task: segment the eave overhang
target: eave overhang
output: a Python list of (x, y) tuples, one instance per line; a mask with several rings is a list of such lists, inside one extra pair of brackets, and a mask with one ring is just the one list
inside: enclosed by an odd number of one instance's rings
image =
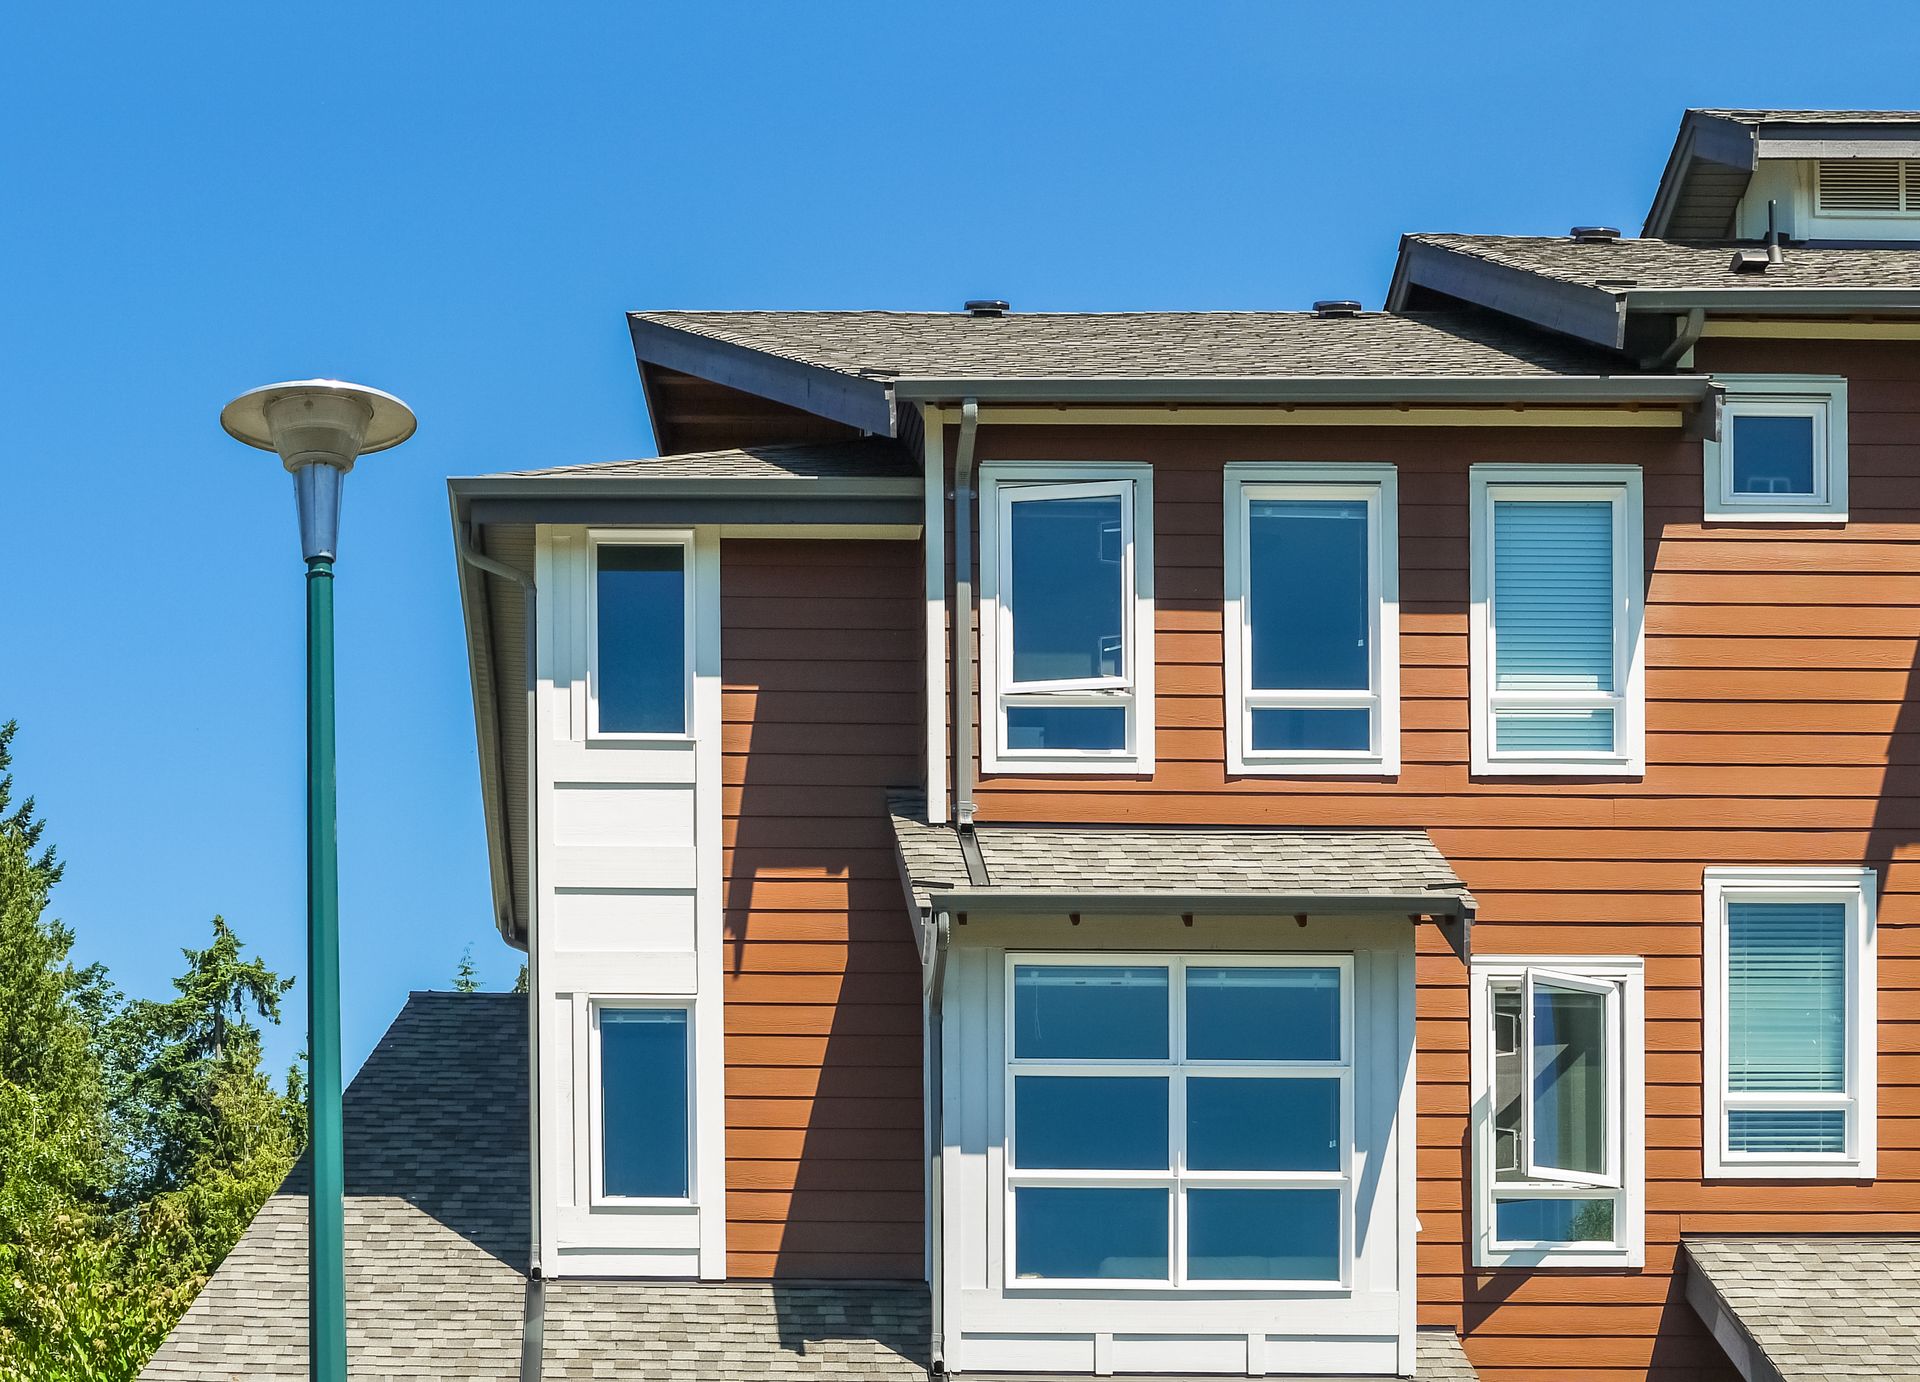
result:
[(714, 523), (765, 526), (917, 526), (924, 517), (924, 481), (918, 476), (771, 479), (556, 475), (466, 477), (448, 481), (456, 507), (456, 519), (476, 523)]
[(852, 427), (864, 433), (890, 437), (898, 435), (893, 399), (886, 379), (850, 374), (774, 355), (631, 314), (628, 319), (634, 351), (645, 383), (649, 364), (689, 374), (732, 389), (769, 399)]
[(894, 384), (899, 401), (943, 406), (972, 398), (981, 403), (1029, 403), (1090, 406), (1167, 404), (1184, 405), (1340, 405), (1359, 406), (1532, 404), (1562, 406), (1603, 406), (1642, 403), (1687, 405), (1705, 396), (1707, 380), (1692, 376), (1623, 374), (1617, 375), (1559, 375), (1199, 377), (1144, 379), (1103, 377), (1070, 379), (1039, 377), (961, 378), (903, 377)]

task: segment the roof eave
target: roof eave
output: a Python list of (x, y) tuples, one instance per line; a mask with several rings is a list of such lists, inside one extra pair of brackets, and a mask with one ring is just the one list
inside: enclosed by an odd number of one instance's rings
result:
[(1418, 286), (1584, 342), (1617, 351), (1625, 349), (1625, 313), (1622, 295), (1590, 285), (1561, 280), (1466, 253), (1411, 236), (1402, 244), (1400, 264), (1396, 267), (1396, 290), (1403, 300), (1407, 289)]
[(1783, 315), (1829, 315), (1889, 312), (1920, 312), (1920, 289), (1888, 288), (1753, 287), (1631, 289), (1624, 294), (1627, 311), (1679, 311), (1697, 307), (1710, 311), (1761, 311)]
[[(707, 381), (787, 405), (877, 435), (894, 437), (896, 424), (892, 399), (886, 381), (802, 363), (657, 321), (637, 312), (628, 317), (636, 361), (644, 376), (647, 364), (697, 376)], [(660, 423), (656, 423), (656, 440), (660, 440)]]
[(956, 403), (970, 397), (980, 402), (1077, 404), (1081, 405), (1164, 404), (1456, 404), (1522, 402), (1566, 405), (1696, 401), (1707, 391), (1705, 378), (1685, 375), (1639, 375), (1625, 372), (1618, 375), (1328, 376), (1314, 377), (1045, 378), (1041, 377), (960, 378), (904, 377), (896, 382), (896, 395), (902, 403)]
[(917, 476), (790, 478), (599, 476), (538, 475), (486, 476), (449, 481), (469, 520), (479, 524), (505, 522), (621, 525), (630, 523), (729, 524), (776, 526), (917, 527), (924, 520), (924, 480)]
[(1688, 110), (1685, 115), (1641, 232), (1642, 238), (1665, 238), (1694, 162), (1710, 162), (1750, 175), (1757, 167), (1758, 150), (1755, 126), (1698, 110)]
[(1186, 912), (1239, 915), (1413, 915), (1472, 919), (1476, 903), (1467, 890), (1371, 894), (1337, 893), (1286, 894), (1201, 891), (1143, 891), (1100, 893), (1071, 890), (1034, 890), (994, 887), (985, 889), (933, 890), (927, 895), (934, 911), (1107, 914), (1176, 914)]

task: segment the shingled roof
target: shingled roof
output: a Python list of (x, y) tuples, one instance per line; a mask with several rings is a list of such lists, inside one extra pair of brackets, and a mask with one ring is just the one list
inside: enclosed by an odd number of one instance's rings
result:
[(1609, 291), (1781, 288), (1920, 289), (1920, 242), (1910, 248), (1846, 248), (1793, 245), (1784, 250), (1782, 261), (1757, 274), (1731, 269), (1735, 243), (1683, 243), (1665, 240), (1625, 238), (1609, 242), (1582, 242), (1566, 237), (1422, 234), (1407, 237), (1412, 241), (1564, 282)]
[(810, 481), (858, 479), (899, 479), (921, 484), (921, 468), (900, 444), (882, 438), (756, 446), (500, 472), (481, 478), (492, 479), (687, 481), (762, 481), (803, 483)]

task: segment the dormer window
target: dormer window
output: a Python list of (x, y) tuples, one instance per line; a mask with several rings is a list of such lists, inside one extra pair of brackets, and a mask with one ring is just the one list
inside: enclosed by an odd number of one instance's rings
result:
[(1704, 515), (1708, 522), (1844, 522), (1847, 517), (1847, 396), (1844, 378), (1815, 376), (1721, 376), (1727, 392), (1720, 438), (1704, 446)]

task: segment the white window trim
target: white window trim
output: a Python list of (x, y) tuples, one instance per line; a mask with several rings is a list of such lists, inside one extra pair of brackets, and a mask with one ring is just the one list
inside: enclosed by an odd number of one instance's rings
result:
[[(1877, 1132), (1877, 874), (1873, 868), (1808, 866), (1709, 867), (1704, 871), (1703, 1020), (1703, 1174), (1710, 1179), (1873, 1179), (1876, 1174)], [(1725, 1054), (1728, 995), (1726, 908), (1730, 901), (1843, 903), (1848, 909), (1846, 1095), (1748, 1095), (1729, 1092)], [(1847, 1108), (1847, 1152), (1832, 1154), (1763, 1154), (1730, 1152), (1726, 1145), (1727, 1111), (1732, 1106), (1790, 1108), (1840, 1106)]]
[[(1096, 1291), (1109, 1294), (1221, 1291), (1324, 1295), (1353, 1291), (1356, 1249), (1355, 1130), (1354, 960), (1345, 953), (1008, 952), (1004, 971), (1005, 1053), (1002, 1123), (1007, 1138), (1000, 1200), (1005, 1248), (1003, 1288), (1010, 1292)], [(1338, 1171), (1190, 1171), (1185, 1168), (1186, 1073), (1195, 1069), (1205, 1076), (1336, 1077), (1340, 1078), (1341, 1164)], [(1165, 1171), (1020, 1170), (1014, 1166), (1016, 1076), (1062, 1074), (1169, 1076), (1169, 1168)], [(1341, 1057), (1331, 1061), (1186, 1061), (1185, 974), (1188, 967), (1336, 968), (1340, 975)], [(1156, 967), (1169, 970), (1169, 1057), (1163, 1061), (1020, 1059), (1016, 1054), (1015, 968), (1036, 965)], [(1187, 1213), (1183, 1188), (1270, 1188), (1339, 1189), (1341, 1208), (1338, 1282), (1185, 1279)], [(1020, 1186), (1162, 1186), (1169, 1190), (1169, 1278), (1160, 1280), (1024, 1278), (1017, 1275), (1015, 1192)]]
[[(1227, 753), (1229, 772), (1240, 775), (1304, 775), (1395, 776), (1400, 770), (1397, 470), (1392, 464), (1247, 462), (1225, 466), (1225, 599), (1224, 610)], [(1251, 625), (1246, 608), (1250, 544), (1250, 502), (1279, 494), (1305, 499), (1363, 500), (1368, 505), (1369, 635), (1372, 658), (1369, 689), (1355, 692), (1256, 690), (1251, 687)], [(1365, 708), (1371, 712), (1372, 742), (1366, 750), (1258, 751), (1251, 748), (1251, 713), (1258, 708), (1302, 708), (1315, 706)]]
[[(699, 1204), (699, 1167), (697, 1157), (697, 1028), (694, 1000), (666, 999), (638, 996), (595, 996), (590, 999), (588, 1070), (589, 1140), (589, 1204), (596, 1209), (690, 1208)], [(685, 1196), (647, 1197), (608, 1195), (604, 1189), (604, 1137), (601, 1044), (601, 1016), (606, 1010), (675, 1010), (685, 1015), (687, 1048), (685, 1080), (687, 1094), (685, 1155), (688, 1192)]]
[[(1710, 523), (1845, 523), (1848, 518), (1848, 383), (1843, 377), (1806, 375), (1715, 375), (1726, 391), (1719, 438), (1703, 442), (1704, 520)], [(1814, 495), (1736, 495), (1732, 489), (1731, 436), (1733, 419), (1741, 415), (1808, 416), (1814, 420)]]
[[(587, 584), (587, 737), (591, 742), (687, 742), (697, 738), (695, 680), (696, 572), (693, 532), (689, 529), (589, 529)], [(683, 710), (686, 728), (680, 733), (602, 732), (599, 723), (599, 688), (600, 684), (598, 587), (599, 553), (603, 547), (615, 545), (652, 546), (678, 546), (683, 552), (683, 635)]]
[[(1643, 484), (1638, 465), (1550, 465), (1487, 463), (1470, 467), (1471, 606), (1470, 632), (1471, 770), (1475, 776), (1641, 777), (1645, 769)], [(1614, 692), (1498, 691), (1492, 689), (1497, 613), (1493, 608), (1493, 506), (1496, 501), (1517, 499), (1607, 501), (1613, 506), (1614, 630)], [(1546, 707), (1613, 709), (1616, 740), (1612, 752), (1496, 750), (1494, 713), (1497, 709)]]
[[(1141, 463), (993, 462), (980, 467), (980, 626), (981, 750), (983, 771), (996, 773), (1146, 775), (1154, 768), (1154, 565), (1152, 531), (1152, 467)], [(1011, 686), (1011, 622), (1000, 601), (1010, 572), (1011, 549), (1004, 539), (1014, 495), (1038, 489), (1052, 491), (1070, 487), (1084, 494), (1118, 493), (1129, 502), (1123, 506), (1123, 578), (1130, 593), (1131, 616), (1123, 621), (1124, 677)], [(1006, 748), (1005, 713), (1009, 705), (1122, 706), (1127, 710), (1127, 737), (1122, 749), (1110, 751), (1021, 751)]]
[[(1645, 1264), (1645, 1099), (1644, 964), (1638, 956), (1474, 956), (1471, 965), (1469, 1051), (1472, 1099), (1474, 1266), (1639, 1267)], [(1616, 1239), (1614, 1244), (1503, 1243), (1495, 1238), (1495, 1175), (1493, 1111), (1492, 989), (1499, 982), (1526, 984), (1536, 974), (1613, 986), (1610, 1046), (1617, 1053), (1618, 1086), (1609, 1090), (1610, 1160), (1618, 1170), (1601, 1184), (1585, 1178), (1500, 1182), (1499, 1198), (1614, 1198)]]

